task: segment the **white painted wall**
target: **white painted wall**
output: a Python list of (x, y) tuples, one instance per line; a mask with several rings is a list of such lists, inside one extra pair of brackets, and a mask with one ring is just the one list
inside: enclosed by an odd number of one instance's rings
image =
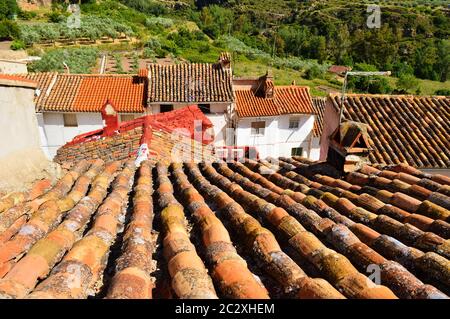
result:
[(311, 148), (310, 152), (309, 159), (314, 160), (316, 161), (320, 159), (320, 137), (313, 137), (312, 140)]
[(8, 60), (4, 60), (0, 59), (0, 74), (24, 74), (28, 73), (27, 69), (27, 65), (25, 62)]
[(33, 101), (34, 95), (34, 87), (21, 87), (0, 83), (0, 157), (6, 156), (12, 152), (34, 148), (39, 148), (39, 136), (37, 128), (37, 121), (34, 112), (34, 105)]
[(38, 120), (42, 147), (46, 155), (51, 159), (56, 155), (57, 149), (73, 139), (76, 135), (103, 128), (102, 118), (100, 113), (76, 113), (78, 125), (77, 127), (64, 127), (63, 113), (57, 113), (47, 112), (42, 114), (42, 120)]
[[(238, 120), (236, 134), (236, 146), (253, 146), (257, 147), (261, 157), (264, 158), (269, 156), (273, 157), (284, 156), (288, 157), (291, 156), (291, 150), (295, 147), (303, 147), (303, 152), (302, 156), (309, 157), (312, 142), (311, 135), (315, 118), (314, 115), (283, 115), (276, 117), (252, 118), (242, 118)], [(266, 126), (264, 135), (255, 136), (251, 134), (251, 123), (258, 121), (266, 121)], [(294, 117), (299, 118), (299, 127), (296, 129), (289, 129), (289, 118)]]
[[(49, 112), (38, 113), (37, 116), (41, 146), (44, 152), (49, 159), (53, 159), (56, 154), (57, 149), (73, 139), (75, 136), (95, 130), (103, 128), (103, 121), (100, 113), (76, 113), (78, 125), (77, 127), (64, 127), (63, 113)], [(121, 114), (134, 115), (135, 119), (145, 114), (141, 113), (118, 113)]]

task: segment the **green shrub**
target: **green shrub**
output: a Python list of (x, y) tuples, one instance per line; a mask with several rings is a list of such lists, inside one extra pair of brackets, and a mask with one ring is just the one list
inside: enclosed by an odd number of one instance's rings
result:
[(16, 50), (25, 49), (26, 45), (25, 44), (22, 40), (14, 40), (11, 44), (10, 48), (13, 50)]
[(209, 44), (207, 43), (203, 43), (205, 44), (201, 44), (198, 48), (199, 53), (206, 53), (210, 51), (211, 49)]
[(127, 6), (136, 10), (140, 12), (157, 16), (162, 15), (167, 13), (167, 8), (163, 5), (154, 1), (144, 0), (121, 0), (121, 2)]
[(147, 47), (146, 46), (143, 50), (142, 57), (146, 59), (150, 59), (155, 57), (155, 53), (151, 48)]
[(29, 72), (49, 72), (51, 71), (62, 72), (64, 71), (63, 61), (69, 66), (71, 73), (90, 73), (92, 68), (96, 63), (98, 55), (98, 50), (95, 48), (71, 48), (69, 49), (56, 49), (49, 51), (42, 56), (41, 60), (33, 62), (29, 66)]
[[(365, 93), (378, 94), (386, 94), (390, 93), (394, 90), (390, 85), (388, 80), (384, 77), (380, 76), (350, 76), (348, 79), (348, 89), (354, 89), (359, 92)], [(373, 65), (362, 63), (356, 64), (354, 69), (357, 71), (368, 71), (372, 72), (377, 71), (377, 68)]]
[(17, 23), (14, 22), (9, 20), (2, 20), (4, 21), (0, 21), (0, 40), (11, 40), (19, 37), (20, 32)]
[(30, 20), (36, 17), (37, 15), (37, 13), (33, 11), (24, 11), (20, 10), (18, 16), (20, 19), (25, 20)]
[(65, 21), (57, 23), (37, 23), (26, 25), (22, 25), (20, 29), (20, 38), (28, 45), (44, 40), (54, 40), (60, 37), (71, 39), (82, 38), (87, 38), (94, 40), (104, 36), (113, 38), (117, 38), (122, 33), (129, 36), (135, 35), (131, 27), (123, 23), (118, 22), (110, 18), (94, 16), (83, 16), (81, 19), (81, 24), (79, 28), (69, 28)]
[(440, 90), (436, 90), (434, 93), (435, 95), (450, 96), (450, 89), (438, 89)]
[(65, 21), (66, 17), (60, 13), (55, 11), (53, 11), (45, 15), (47, 16), (49, 22), (55, 23), (59, 23)]
[(397, 88), (401, 90), (403, 90), (407, 92), (412, 92), (416, 91), (419, 87), (419, 81), (414, 75), (410, 74), (401, 74), (397, 82)]
[(316, 65), (314, 65), (308, 69), (305, 74), (306, 78), (310, 80), (315, 79), (322, 79), (324, 76), (324, 71)]
[(121, 54), (117, 53), (113, 55), (114, 61), (115, 59), (116, 67), (116, 72), (120, 74), (121, 74), (125, 73), (123, 67), (122, 62), (122, 58)]
[(159, 25), (160, 26), (164, 28), (169, 28), (173, 26), (174, 25), (174, 21), (172, 19), (163, 17), (150, 17), (146, 19), (145, 24), (147, 26)]

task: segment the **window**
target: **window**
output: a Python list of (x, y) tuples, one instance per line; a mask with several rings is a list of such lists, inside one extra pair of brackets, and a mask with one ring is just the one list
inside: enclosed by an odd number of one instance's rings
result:
[(134, 118), (134, 115), (130, 114), (121, 114), (120, 117), (120, 121), (123, 122), (134, 120), (135, 116)]
[(200, 104), (198, 105), (201, 110), (204, 114), (210, 114), (211, 112), (210, 108), (210, 104)]
[(289, 129), (298, 129), (299, 127), (299, 118), (290, 118), (289, 123)]
[(292, 148), (291, 151), (291, 156), (302, 156), (303, 150), (303, 148), (301, 147), (294, 147), (296, 148)]
[(257, 122), (252, 122), (251, 125), (251, 135), (264, 135), (265, 129), (265, 121), (259, 121)]
[(160, 112), (162, 113), (169, 112), (173, 110), (173, 105), (171, 104), (168, 104), (164, 105), (160, 105)]
[(78, 127), (77, 118), (76, 114), (72, 113), (65, 113), (67, 114), (63, 114), (64, 126), (67, 127)]

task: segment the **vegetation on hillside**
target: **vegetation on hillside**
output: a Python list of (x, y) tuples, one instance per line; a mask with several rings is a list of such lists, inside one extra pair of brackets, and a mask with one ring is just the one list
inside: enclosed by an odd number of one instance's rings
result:
[(20, 38), (25, 44), (29, 45), (40, 42), (43, 40), (55, 40), (59, 38), (71, 39), (82, 38), (87, 38), (93, 40), (103, 37), (118, 38), (122, 33), (131, 37), (134, 33), (132, 28), (126, 25), (109, 18), (103, 17), (101, 18), (94, 16), (87, 15), (82, 17), (79, 28), (69, 27), (65, 21), (65, 20), (58, 23), (38, 23), (23, 25), (20, 29)]
[(63, 49), (55, 49), (48, 51), (40, 60), (33, 63), (29, 66), (29, 72), (43, 72), (48, 71), (65, 72), (64, 63), (69, 67), (71, 73), (80, 73), (84, 74), (89, 73), (93, 65), (95, 65), (99, 51), (95, 48), (67, 48)]
[[(299, 83), (338, 89), (343, 85), (325, 70), (332, 64), (350, 65), (356, 70), (392, 70), (394, 78), (351, 78), (348, 89), (361, 92), (380, 93), (412, 93), (431, 94), (449, 89), (450, 55), (450, 19), (443, 6), (446, 1), (369, 1), (379, 4), (381, 9), (381, 27), (372, 29), (366, 26), (368, 1), (361, 0), (352, 2), (336, 0), (325, 1), (239, 0), (186, 0), (182, 2), (171, 2), (151, 0), (111, 0), (95, 1), (81, 1), (82, 23), (80, 29), (70, 30), (65, 25), (67, 15), (65, 2), (54, 1), (51, 11), (25, 12), (12, 8), (0, 24), (0, 37), (14, 39), (13, 47), (19, 49), (24, 46), (44, 40), (78, 37), (96, 39), (104, 36), (114, 38), (123, 33), (136, 36), (140, 42), (128, 44), (129, 51), (140, 52), (142, 58), (155, 59), (166, 57), (194, 62), (213, 62), (224, 49), (233, 53), (235, 75), (260, 75), (270, 67), (279, 75), (278, 83), (286, 84), (294, 79)], [(60, 70), (62, 66), (56, 55), (66, 51), (60, 49), (50, 49), (36, 70)], [(83, 63), (80, 69), (89, 71), (95, 64), (94, 60), (89, 66)], [(20, 20), (16, 23), (10, 20), (17, 11)], [(89, 55), (94, 52), (88, 48), (77, 48)], [(15, 0), (0, 0), (0, 8), (3, 3), (15, 3)], [(76, 65), (77, 60), (65, 59)], [(115, 46), (100, 49), (115, 50)]]

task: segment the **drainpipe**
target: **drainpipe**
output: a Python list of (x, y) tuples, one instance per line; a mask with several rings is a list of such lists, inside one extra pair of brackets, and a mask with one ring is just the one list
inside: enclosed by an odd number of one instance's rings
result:
[(70, 69), (68, 65), (64, 62), (63, 63), (65, 70), (66, 68), (66, 73), (69, 74), (70, 74)]
[(312, 143), (314, 136), (314, 129), (313, 129), (310, 134), (309, 142), (309, 146), (308, 157), (309, 159), (313, 159), (311, 157), (312, 147)]

